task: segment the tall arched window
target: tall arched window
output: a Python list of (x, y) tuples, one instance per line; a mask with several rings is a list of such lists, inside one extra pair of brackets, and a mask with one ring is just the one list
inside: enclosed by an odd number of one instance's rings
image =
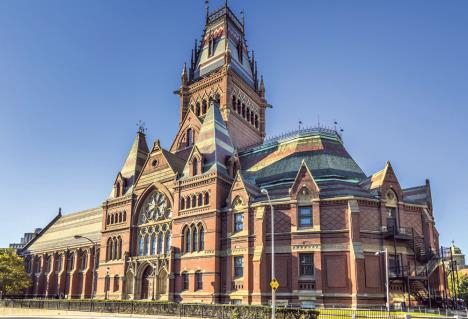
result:
[(193, 251), (197, 251), (198, 249), (198, 232), (196, 227), (194, 227), (192, 233), (192, 249)]
[(171, 248), (171, 234), (170, 232), (166, 232), (165, 237), (165, 249), (166, 253), (170, 252)]
[(117, 259), (121, 259), (122, 255), (122, 239), (119, 235), (118, 238), (118, 244)]
[(198, 206), (202, 206), (203, 204), (203, 196), (204, 195), (200, 194), (198, 196)]
[(215, 47), (215, 41), (213, 37), (214, 36), (210, 36), (209, 40), (208, 41), (208, 57), (210, 57), (214, 55)]
[(56, 256), (55, 263), (55, 271), (59, 272), (60, 271), (62, 270), (62, 255), (60, 254)]
[(187, 147), (192, 146), (193, 142), (193, 133), (191, 128), (188, 128), (186, 132), (186, 145)]
[(124, 211), (123, 214), (123, 222), (126, 222), (126, 211)]
[(200, 226), (199, 237), (199, 250), (202, 251), (204, 250), (204, 232), (205, 234), (204, 228), (201, 224)]
[(87, 257), (87, 252), (85, 251), (83, 251), (81, 255), (81, 265), (80, 270), (82, 271), (86, 269), (87, 267), (88, 258)]
[(196, 207), (197, 202), (196, 195), (192, 195), (192, 207)]
[(113, 250), (112, 239), (110, 238), (108, 238), (107, 242), (106, 259), (107, 260), (111, 260), (112, 258), (112, 248)]
[(163, 233), (160, 232), (158, 235), (158, 254), (162, 254), (163, 252)]
[(191, 247), (190, 243), (191, 239), (190, 232), (190, 230), (187, 226), (184, 237), (185, 239), (185, 252), (190, 252), (190, 247)]
[(193, 158), (192, 163), (192, 175), (194, 176), (198, 175), (198, 162), (197, 158)]
[(237, 113), (240, 114), (241, 114), (241, 101), (239, 100), (237, 100)]
[(182, 197), (181, 200), (181, 204), (180, 207), (181, 205), (181, 210), (185, 209), (185, 198)]
[(202, 101), (202, 114), (205, 114), (207, 111), (207, 103), (205, 99)]
[(245, 118), (246, 114), (245, 105), (246, 104), (242, 103), (242, 117)]
[(187, 197), (185, 201), (186, 203), (186, 207), (187, 209), (191, 208), (191, 202), (190, 197)]
[(198, 101), (196, 104), (195, 114), (198, 116), (200, 116), (200, 104)]
[(144, 255), (149, 255), (150, 239), (151, 238), (147, 235), (145, 238), (144, 253)]
[(140, 235), (138, 243), (138, 255), (143, 255), (144, 251), (144, 237), (141, 235)]
[(254, 121), (255, 128), (258, 128), (258, 116), (256, 113)]
[(68, 271), (72, 271), (74, 268), (74, 253), (70, 252), (68, 255), (67, 260), (67, 269)]
[(247, 121), (250, 121), (250, 111), (249, 107), (247, 107), (246, 112), (246, 117)]
[(107, 225), (111, 224), (110, 223), (110, 215), (108, 215), (107, 218)]
[(209, 194), (207, 191), (204, 195), (204, 205), (209, 205)]
[(118, 254), (119, 248), (118, 244), (118, 239), (114, 237), (113, 242), (114, 240), (114, 245), (113, 260), (118, 259)]
[(157, 242), (156, 234), (154, 234), (152, 235), (151, 244), (151, 255), (155, 255), (156, 254), (156, 250)]

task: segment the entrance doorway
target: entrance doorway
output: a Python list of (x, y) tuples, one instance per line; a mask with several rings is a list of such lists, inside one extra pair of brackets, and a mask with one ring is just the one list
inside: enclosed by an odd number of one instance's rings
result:
[(147, 266), (143, 273), (142, 277), (141, 292), (141, 299), (148, 299), (152, 296), (152, 292), (150, 290), (152, 286), (151, 284), (152, 276), (152, 268), (151, 266)]

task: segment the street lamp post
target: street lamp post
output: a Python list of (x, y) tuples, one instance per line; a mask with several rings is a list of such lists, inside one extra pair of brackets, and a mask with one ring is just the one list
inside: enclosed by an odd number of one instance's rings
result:
[(97, 243), (93, 241), (87, 237), (80, 235), (75, 235), (74, 238), (76, 239), (80, 239), (82, 238), (87, 240), (92, 243), (94, 251), (93, 273), (92, 282), (91, 300), (93, 300), (93, 299), (95, 292), (95, 278), (96, 274), (97, 256)]
[[(271, 228), (271, 270), (272, 282), (275, 278), (276, 280), (275, 271), (275, 258), (274, 229), (274, 208), (271, 202), (271, 200), (268, 191), (265, 189), (261, 189), (261, 193), (267, 196), (267, 199), (270, 207), (271, 213), (271, 222), (270, 220)], [(271, 309), (272, 307), (271, 319), (275, 319), (276, 317), (275, 309), (276, 307), (276, 289), (272, 287), (272, 296)]]
[(388, 257), (388, 249), (386, 248), (382, 251), (378, 251), (374, 254), (377, 255), (384, 254), (385, 258), (385, 264), (386, 282), (386, 304), (387, 312), (391, 311), (390, 310), (390, 306), (389, 289), (389, 276)]

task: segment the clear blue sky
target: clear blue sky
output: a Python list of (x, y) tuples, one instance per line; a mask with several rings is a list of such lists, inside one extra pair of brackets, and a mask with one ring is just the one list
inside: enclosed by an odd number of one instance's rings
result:
[[(136, 123), (140, 118), (147, 123), (149, 144), (158, 137), (164, 146), (169, 147), (178, 125), (178, 97), (171, 93), (179, 87), (182, 64), (189, 59), (195, 37), (200, 38), (204, 21), (203, 1), (40, 0), (2, 0), (0, 4), (0, 206), (1, 233), (0, 247), (19, 240), (22, 233), (47, 224), (56, 214), (59, 206), (67, 213), (100, 205), (107, 197), (136, 132)], [(297, 127), (298, 119), (309, 125), (316, 124), (319, 115), (321, 123), (330, 124), (336, 119), (344, 129), (344, 140), (349, 151), (368, 175), (379, 170), (390, 160), (403, 187), (422, 185), (427, 177), (431, 179), (436, 220), (444, 245), (453, 239), (468, 252), (467, 222), (468, 216), (468, 125), (468, 1), (379, 1), (341, 0), (305, 1), (230, 0), (236, 13), (244, 8), (246, 12), (246, 30), (249, 49), (255, 49), (260, 72), (264, 75), (268, 100), (275, 108), (268, 111), (267, 130), (271, 136)], [(223, 0), (212, 1), (212, 7), (221, 5)]]

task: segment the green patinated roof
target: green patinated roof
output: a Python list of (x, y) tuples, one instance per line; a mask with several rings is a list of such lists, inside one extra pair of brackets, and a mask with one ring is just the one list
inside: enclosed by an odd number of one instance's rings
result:
[(333, 181), (348, 184), (356, 191), (366, 194), (368, 193), (355, 185), (367, 177), (345, 149), (339, 134), (335, 131), (321, 128), (314, 128), (300, 131), (278, 138), (267, 141), (263, 144), (243, 151), (239, 153), (243, 174), (250, 182), (260, 186), (273, 187), (281, 185), (285, 188), (290, 187), (303, 161), (308, 165), (317, 183), (323, 183)]

